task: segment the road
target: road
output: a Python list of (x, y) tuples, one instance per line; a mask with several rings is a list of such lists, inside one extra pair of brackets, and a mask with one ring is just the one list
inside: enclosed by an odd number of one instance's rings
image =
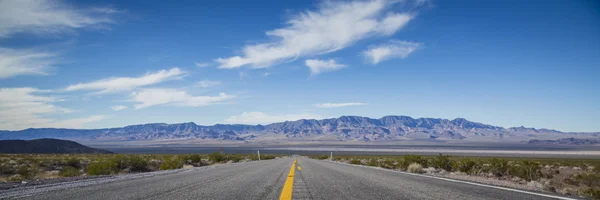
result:
[[(284, 184), (288, 178), (294, 158), (285, 158), (266, 161), (220, 165), (216, 166), (195, 168), (174, 173), (105, 182), (77, 187), (49, 187), (41, 191), (31, 188), (22, 189), (16, 192), (12, 190), (13, 198), (22, 199), (83, 199), (98, 200), (141, 199), (279, 199), (283, 191)], [(548, 197), (469, 184), (406, 174), (365, 167), (353, 166), (330, 162), (303, 158), (298, 158), (291, 190), (292, 199), (450, 199), (553, 199)], [(0, 191), (0, 197), (6, 197), (7, 191)]]

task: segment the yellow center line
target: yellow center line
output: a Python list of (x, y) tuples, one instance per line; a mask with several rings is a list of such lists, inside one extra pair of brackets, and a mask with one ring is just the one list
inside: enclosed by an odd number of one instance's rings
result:
[(292, 193), (294, 180), (295, 170), (297, 159), (295, 159), (290, 169), (290, 171), (287, 178), (283, 188), (280, 196), (280, 200), (291, 200), (292, 198)]
[(299, 166), (296, 168), (300, 171), (303, 169), (301, 168), (303, 167)]

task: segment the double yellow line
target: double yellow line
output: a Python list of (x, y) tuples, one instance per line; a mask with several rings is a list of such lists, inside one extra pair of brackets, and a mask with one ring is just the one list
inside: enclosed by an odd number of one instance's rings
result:
[(297, 160), (298, 159), (295, 159), (290, 169), (290, 171), (287, 178), (283, 188), (280, 196), (280, 200), (290, 200), (292, 199), (292, 195), (294, 180), (295, 171)]

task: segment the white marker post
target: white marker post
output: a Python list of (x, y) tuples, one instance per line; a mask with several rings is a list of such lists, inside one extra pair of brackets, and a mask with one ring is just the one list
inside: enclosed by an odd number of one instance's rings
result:
[(260, 155), (260, 151), (258, 150), (257, 149), (258, 157), (259, 162), (261, 160)]
[(330, 157), (330, 161), (333, 161), (333, 153), (331, 151)]

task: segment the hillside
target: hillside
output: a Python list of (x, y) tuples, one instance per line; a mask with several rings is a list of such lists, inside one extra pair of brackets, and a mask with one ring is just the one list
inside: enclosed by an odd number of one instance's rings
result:
[(384, 141), (407, 140), (454, 140), (477, 141), (526, 141), (532, 139), (542, 139), (547, 140), (571, 137), (583, 139), (600, 137), (600, 133), (576, 133), (562, 132), (554, 130), (519, 127), (505, 128), (476, 122), (472, 122), (462, 118), (452, 120), (435, 118), (413, 118), (406, 116), (386, 116), (378, 119), (356, 116), (343, 116), (338, 118), (324, 119), (320, 120), (306, 119), (276, 123), (265, 125), (234, 125), (218, 124), (210, 126), (204, 126), (193, 123), (167, 124), (161, 123), (134, 125), (119, 128), (97, 129), (82, 130), (78, 129), (32, 128), (19, 131), (0, 131), (0, 139), (23, 139), (56, 138), (75, 140), (98, 141), (153, 140), (210, 140), (243, 141), (249, 142), (256, 141), (288, 140), (307, 141)]
[(100, 149), (91, 148), (80, 144), (76, 142), (65, 140), (53, 139), (43, 138), (45, 139), (25, 140), (0, 140), (0, 153), (40, 153), (44, 154), (47, 153), (51, 154), (58, 153), (66, 153), (70, 154), (79, 153), (112, 153), (112, 152)]

